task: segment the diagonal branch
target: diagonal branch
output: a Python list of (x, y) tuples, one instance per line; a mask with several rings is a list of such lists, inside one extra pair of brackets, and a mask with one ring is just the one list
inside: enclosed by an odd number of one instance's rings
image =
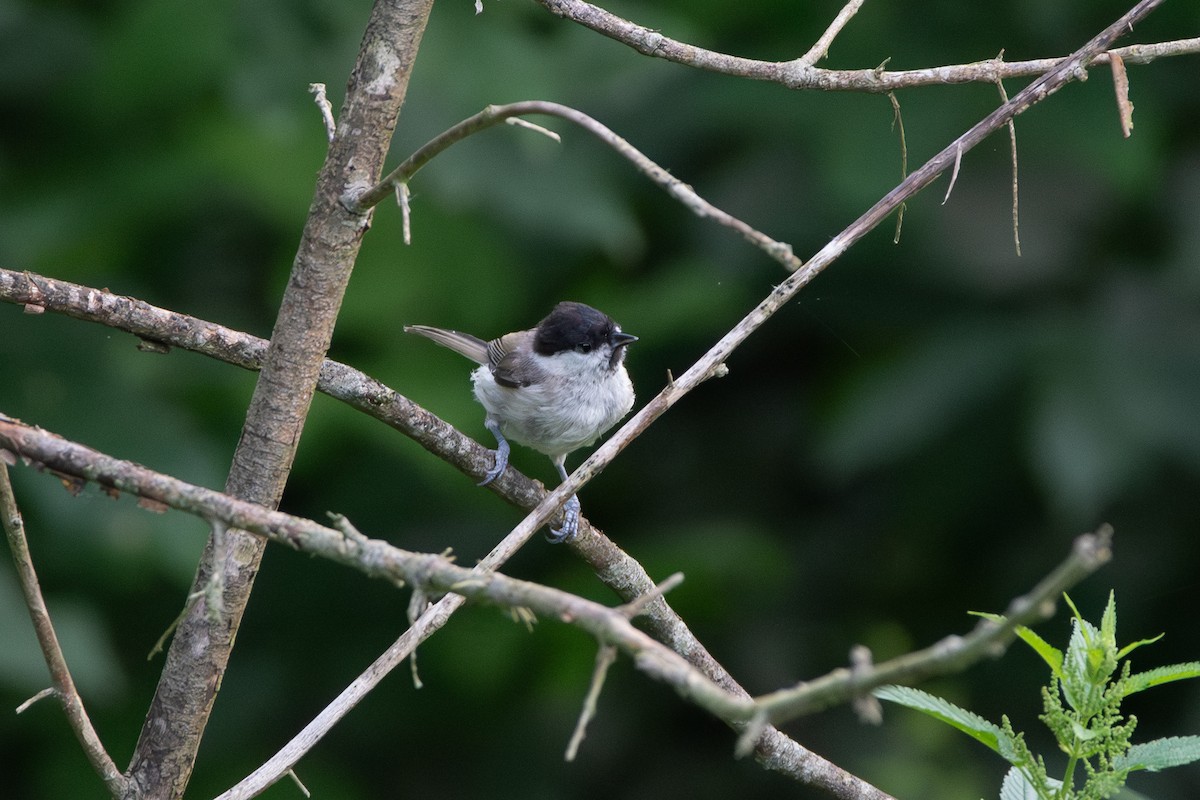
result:
[(523, 541), (533, 535), (568, 498), (577, 492), (676, 402), (709, 378), (727, 374), (726, 360), (741, 344), (820, 273), (906, 201), (933, 182), (958, 159), (1012, 119), (1072, 81), (1086, 75), (1086, 66), (1123, 34), (1161, 4), (1164, 0), (1144, 0), (1044, 75), (1033, 82), (931, 158), (829, 242), (800, 268), (789, 276), (680, 377), (673, 380), (587, 458), (565, 481), (561, 482), (507, 537)]
[[(130, 298), (59, 280), (0, 268), (0, 299), (25, 305), (33, 314), (47, 310), (127, 331), (153, 344), (184, 348), (248, 369), (259, 369), (266, 340)], [(327, 359), (321, 371), (319, 390), (395, 428), (477, 481), (491, 465), (490, 452), (428, 411), (374, 379), (343, 364)], [(654, 594), (656, 586), (640, 563), (583, 520), (582, 532), (568, 545), (589, 564), (599, 578), (625, 601), (638, 601), (643, 621), (658, 640), (665, 643), (725, 689), (748, 699), (749, 695), (713, 657), (663, 598)], [(274, 756), (220, 799), (249, 798), (283, 776), (347, 713), (422, 642), (440, 628), (465, 600), (452, 593), (427, 609), (412, 626)], [(770, 725), (763, 730), (755, 754), (761, 766), (807, 784), (822, 786), (843, 800), (886, 800), (886, 794), (804, 747)], [(547, 495), (544, 486), (511, 468), (487, 488), (514, 505), (531, 510)], [(482, 563), (489, 569), (497, 569), (513, 553), (511, 542), (496, 547)]]
[(815, 65), (818, 61), (827, 56), (832, 42), (854, 15), (858, 12), (864, 0), (849, 0), (824, 32), (804, 56), (800, 57), (801, 62), (810, 65)]
[(681, 695), (722, 719), (746, 722), (758, 712), (752, 699), (733, 695), (700, 673), (678, 654), (635, 627), (624, 608), (610, 608), (554, 588), (503, 576), (482, 564), (472, 568), (461, 567), (445, 556), (408, 552), (384, 540), (370, 539), (351, 529), (340, 531), (167, 476), (131, 462), (120, 460), (0, 414), (0, 448), (54, 473), (94, 482), (107, 489), (130, 493), (188, 513), (350, 567), (370, 577), (384, 579), (398, 586), (408, 585), (427, 593), (453, 593), (466, 599), (509, 608), (529, 608), (543, 616), (569, 622), (629, 655), (641, 670), (675, 687)]
[(0, 457), (0, 519), (4, 527), (20, 583), (40, 647), (50, 672), (54, 694), (59, 698), (69, 723), (93, 768), (105, 783), (113, 797), (120, 797), (126, 788), (126, 780), (107, 753), (87, 714), (64, 657), (39, 585), (24, 530), (23, 521), (14, 497), (5, 461)]
[(862, 670), (841, 669), (797, 687), (758, 697), (769, 719), (779, 720), (809, 713), (844, 702), (884, 684), (893, 683), (909, 684), (935, 676), (958, 672), (986, 657), (996, 656), (1013, 641), (1017, 627), (1030, 625), (1049, 618), (1053, 613), (1055, 605), (1064, 593), (1111, 560), (1113, 529), (1104, 524), (1096, 532), (1082, 535), (1075, 540), (1066, 559), (1030, 591), (1010, 602), (1002, 624), (983, 618), (967, 636), (950, 636), (928, 648), (901, 656)]
[[(664, 36), (658, 31), (631, 22), (583, 0), (536, 0), (549, 11), (617, 41), (645, 55), (711, 72), (776, 83), (795, 90), (846, 91), (882, 93), (908, 88), (979, 82), (992, 83), (1002, 79), (1039, 76), (1053, 68), (1062, 58), (1046, 58), (1008, 62), (995, 58), (971, 63), (910, 70), (886, 71), (877, 68), (848, 70), (824, 69), (813, 66), (818, 59), (812, 57), (816, 46), (803, 56), (789, 61), (772, 62), (741, 57), (710, 50)], [(1163, 57), (1200, 53), (1200, 37), (1157, 43), (1132, 45), (1114, 50), (1126, 63), (1145, 64)], [(1108, 64), (1107, 54), (1099, 54), (1091, 64)]]

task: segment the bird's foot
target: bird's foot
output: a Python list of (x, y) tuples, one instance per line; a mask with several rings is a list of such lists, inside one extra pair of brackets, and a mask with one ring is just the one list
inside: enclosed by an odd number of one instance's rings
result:
[(508, 464), (510, 449), (510, 445), (501, 432), (499, 426), (494, 420), (486, 419), (485, 425), (495, 436), (497, 443), (497, 448), (492, 451), (495, 459), (493, 467), (486, 472), (484, 478), (476, 485), (484, 486), (492, 482), (504, 472)]
[(573, 539), (578, 533), (581, 506), (577, 496), (572, 495), (563, 507), (563, 519), (562, 526), (558, 529), (550, 528), (545, 537), (550, 543), (562, 543)]

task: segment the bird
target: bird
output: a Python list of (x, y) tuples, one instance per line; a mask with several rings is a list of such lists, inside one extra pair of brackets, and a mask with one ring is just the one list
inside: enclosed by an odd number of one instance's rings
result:
[[(423, 336), (481, 365), (471, 373), (474, 397), (485, 408), (485, 427), (496, 437), (495, 463), (478, 485), (487, 485), (504, 473), (510, 457), (509, 439), (549, 456), (562, 482), (568, 479), (564, 461), (572, 451), (590, 445), (628, 413), (635, 402), (634, 388), (625, 366), (626, 348), (639, 338), (626, 332), (608, 315), (584, 303), (565, 301), (559, 303), (534, 328), (510, 333), (488, 341), (466, 333), (423, 325), (406, 325), (403, 331)], [(546, 538), (553, 543), (569, 541), (578, 533), (580, 505), (574, 494), (563, 506), (562, 527), (550, 530)]]

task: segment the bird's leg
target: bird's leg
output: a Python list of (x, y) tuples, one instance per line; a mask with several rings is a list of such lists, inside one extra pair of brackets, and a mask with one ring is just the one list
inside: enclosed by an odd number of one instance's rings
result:
[[(577, 534), (578, 530), (581, 507), (577, 496), (573, 494), (563, 505), (563, 520), (562, 527), (558, 529), (551, 528), (545, 538), (552, 543), (560, 543), (570, 540)], [(566, 481), (568, 476), (565, 467), (565, 455), (552, 459), (562, 482)]]
[(495, 457), (494, 465), (477, 485), (482, 486), (489, 484), (503, 473), (508, 464), (510, 450), (510, 446), (500, 429), (499, 423), (490, 417), (485, 419), (485, 426), (496, 438), (497, 446), (494, 451)]

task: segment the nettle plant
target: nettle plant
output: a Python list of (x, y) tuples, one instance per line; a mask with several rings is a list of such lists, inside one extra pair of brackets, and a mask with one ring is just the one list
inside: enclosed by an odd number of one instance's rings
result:
[[(1112, 797), (1122, 790), (1130, 773), (1140, 770), (1155, 771), (1200, 760), (1200, 736), (1167, 737), (1139, 744), (1130, 743), (1138, 720), (1119, 711), (1122, 701), (1130, 695), (1161, 684), (1200, 676), (1200, 660), (1133, 673), (1126, 656), (1135, 649), (1158, 640), (1162, 635), (1117, 648), (1115, 631), (1116, 621), (1115, 597), (1111, 592), (1099, 628), (1083, 619), (1068, 596), (1066, 601), (1074, 613), (1071, 638), (1065, 652), (1054, 647), (1028, 628), (1019, 625), (1014, 631), (1051, 667), (1051, 681), (1042, 691), (1044, 710), (1040, 717), (1057, 739), (1060, 749), (1068, 756), (1062, 779), (1050, 778), (1044, 758), (1033, 755), (1022, 734), (1014, 731), (1006, 715), (998, 725), (932, 694), (908, 687), (886, 686), (875, 690), (875, 696), (924, 712), (982, 742), (1011, 764), (999, 794), (1000, 800), (1095, 800)], [(1006, 620), (1000, 615), (978, 614), (1001, 624)], [(1082, 767), (1082, 783), (1076, 777)]]

